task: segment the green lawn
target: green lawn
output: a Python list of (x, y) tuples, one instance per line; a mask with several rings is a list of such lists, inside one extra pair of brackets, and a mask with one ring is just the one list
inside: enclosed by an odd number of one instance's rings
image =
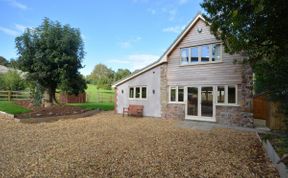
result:
[(102, 102), (107, 103), (105, 102), (112, 103), (114, 100), (114, 90), (97, 89), (97, 87), (96, 85), (88, 84), (87, 87), (86, 92), (88, 100), (86, 101), (91, 102), (95, 102), (97, 103)]
[(31, 111), (27, 109), (12, 102), (8, 101), (0, 101), (0, 111), (3, 111), (10, 114), (19, 114), (28, 112)]
[(82, 108), (85, 109), (89, 110), (100, 109), (106, 111), (115, 109), (114, 108), (114, 103), (96, 103), (88, 102), (86, 103), (70, 103), (67, 105), (77, 106)]
[(88, 84), (87, 87), (86, 91), (87, 97), (87, 103), (69, 103), (68, 105), (76, 106), (80, 107), (84, 109), (92, 110), (97, 109), (106, 110), (104, 111), (113, 110), (114, 108), (114, 90), (97, 89), (97, 87), (96, 85)]

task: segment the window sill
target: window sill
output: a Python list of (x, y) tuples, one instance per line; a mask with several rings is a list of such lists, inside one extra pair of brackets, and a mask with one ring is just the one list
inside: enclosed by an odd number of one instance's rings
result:
[(142, 101), (146, 101), (147, 99), (146, 97), (145, 99), (139, 98), (128, 98), (128, 100)]
[(175, 102), (169, 101), (168, 104), (185, 104), (185, 102)]
[(199, 63), (194, 63), (182, 64), (178, 65), (181, 67), (188, 66), (201, 65), (214, 64), (223, 63), (222, 59), (221, 61), (213, 62), (205, 62), (201, 63), (197, 62)]
[(240, 107), (240, 105), (238, 104), (228, 104), (216, 103), (216, 106), (229, 106), (236, 107)]

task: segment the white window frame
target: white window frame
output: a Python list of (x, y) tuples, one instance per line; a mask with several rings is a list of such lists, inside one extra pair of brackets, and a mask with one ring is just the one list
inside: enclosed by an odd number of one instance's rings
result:
[[(186, 47), (180, 48), (180, 66), (194, 65), (203, 64), (219, 63), (223, 62), (223, 47), (222, 43), (209, 43), (211, 44), (203, 44), (195, 46)], [(220, 45), (220, 60), (216, 61), (212, 61), (212, 49), (213, 45)], [(202, 46), (206, 46), (208, 45), (209, 49), (209, 61), (205, 62), (203, 62), (201, 61), (202, 53)], [(192, 62), (191, 59), (192, 52), (192, 48), (197, 48), (198, 50), (198, 62)], [(189, 57), (188, 63), (182, 63), (182, 49), (188, 49), (188, 59)]]
[[(222, 87), (224, 86), (224, 92), (225, 94), (224, 99), (224, 103), (218, 103), (218, 99), (216, 94), (216, 106), (217, 105), (222, 106), (220, 105), (227, 106), (239, 106), (238, 101), (238, 85), (218, 85), (216, 87), (216, 93), (218, 92), (218, 87), (222, 86)], [(235, 103), (228, 103), (228, 86), (236, 87), (235, 88)]]
[[(128, 96), (129, 100), (147, 100), (148, 98), (148, 87), (146, 86), (132, 86), (128, 87), (129, 89), (129, 95)], [(146, 98), (142, 98), (142, 88), (146, 88)], [(136, 98), (136, 88), (140, 88), (140, 97), (138, 98)], [(133, 88), (133, 98), (130, 97), (130, 88)]]
[[(133, 87), (129, 87), (128, 90), (128, 98), (131, 99), (135, 98), (135, 88)], [(133, 88), (133, 97), (130, 97), (130, 89)]]
[[(184, 104), (185, 102), (185, 87), (183, 86), (169, 86), (169, 103), (180, 104)], [(179, 88), (183, 88), (183, 93), (184, 91), (183, 96), (183, 101), (179, 101), (178, 98), (178, 92)], [(171, 101), (171, 89), (176, 89), (176, 92), (175, 101)]]

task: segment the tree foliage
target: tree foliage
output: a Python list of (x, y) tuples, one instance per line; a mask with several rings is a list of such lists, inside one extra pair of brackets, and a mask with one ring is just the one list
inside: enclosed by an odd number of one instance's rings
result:
[(20, 90), (24, 90), (26, 87), (26, 83), (23, 79), (20, 74), (17, 70), (9, 70), (8, 72), (0, 75), (0, 89), (5, 90), (11, 90), (15, 91)]
[(107, 65), (101, 64), (97, 64), (94, 68), (90, 75), (88, 76), (87, 77), (88, 82), (93, 84), (97, 85), (98, 88), (108, 89), (112, 89), (111, 88), (112, 83), (122, 79), (126, 77), (132, 73), (127, 69), (118, 69), (116, 72), (106, 66)]
[(114, 77), (114, 81), (117, 81), (122, 79), (130, 75), (132, 73), (127, 69), (118, 69), (115, 73)]
[(111, 69), (109, 69), (106, 65), (102, 64), (97, 64), (94, 68), (92, 72), (88, 77), (91, 83), (97, 85), (97, 87), (106, 89), (110, 89), (113, 82), (114, 75), (114, 71)]
[(207, 12), (205, 17), (210, 24), (212, 33), (224, 42), (225, 50), (230, 53), (239, 53), (243, 52), (252, 66), (256, 77), (256, 92), (270, 91), (272, 98), (282, 102), (284, 105), (288, 103), (288, 42), (287, 34), (288, 24), (288, 15), (287, 11), (288, 7), (288, 0), (279, 0), (275, 1), (269, 0), (205, 0), (201, 5)]
[(5, 58), (1, 56), (0, 57), (0, 65), (6, 66), (6, 68), (9, 64), (9, 61)]
[(80, 76), (79, 69), (83, 67), (81, 63), (84, 56), (84, 45), (80, 34), (80, 30), (75, 28), (70, 27), (70, 25), (61, 25), (60, 22), (54, 22), (46, 18), (45, 18), (40, 26), (34, 29), (28, 29), (20, 36), (16, 38), (16, 46), (19, 57), (18, 61), (19, 67), (22, 71), (28, 72), (27, 79), (35, 82), (45, 89), (45, 94), (44, 98), (47, 103), (55, 103), (55, 92), (57, 87), (65, 91), (77, 94), (85, 90), (86, 84), (82, 77)]

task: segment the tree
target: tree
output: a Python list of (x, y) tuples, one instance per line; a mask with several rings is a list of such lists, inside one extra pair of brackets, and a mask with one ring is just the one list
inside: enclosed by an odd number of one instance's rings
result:
[(272, 98), (281, 102), (283, 106), (288, 105), (288, 44), (287, 32), (288, 24), (288, 15), (287, 11), (288, 7), (288, 0), (279, 0), (275, 1), (269, 0), (215, 0), (205, 0), (201, 5), (208, 13), (204, 16), (210, 24), (212, 33), (224, 42), (226, 52), (233, 53), (239, 53), (244, 52), (255, 73), (256, 79), (256, 91), (260, 92), (265, 91), (270, 91)]
[(0, 89), (9, 90), (21, 90), (25, 89), (26, 85), (26, 83), (21, 76), (17, 70), (9, 70), (7, 73), (3, 74), (0, 75), (0, 80), (1, 86), (0, 84)]
[(97, 64), (94, 68), (92, 72), (88, 77), (91, 83), (96, 84), (98, 88), (110, 89), (113, 82), (114, 75), (114, 71), (113, 70), (108, 68), (106, 65), (102, 64)]
[(46, 18), (45, 18), (40, 26), (34, 29), (28, 29), (20, 36), (16, 38), (16, 46), (19, 57), (18, 61), (19, 67), (22, 71), (28, 72), (27, 79), (39, 84), (44, 90), (44, 104), (46, 107), (57, 103), (55, 96), (56, 88), (58, 87), (64, 91), (75, 94), (85, 91), (86, 84), (80, 75), (79, 69), (83, 67), (81, 63), (84, 56), (84, 46), (79, 29), (73, 28), (68, 25), (61, 25), (58, 21), (54, 22)]
[(117, 81), (126, 77), (132, 73), (127, 69), (118, 69), (116, 73), (115, 71), (114, 77), (114, 81)]
[(1, 55), (0, 57), (0, 65), (6, 66), (6, 68), (9, 64), (9, 61), (3, 57)]

